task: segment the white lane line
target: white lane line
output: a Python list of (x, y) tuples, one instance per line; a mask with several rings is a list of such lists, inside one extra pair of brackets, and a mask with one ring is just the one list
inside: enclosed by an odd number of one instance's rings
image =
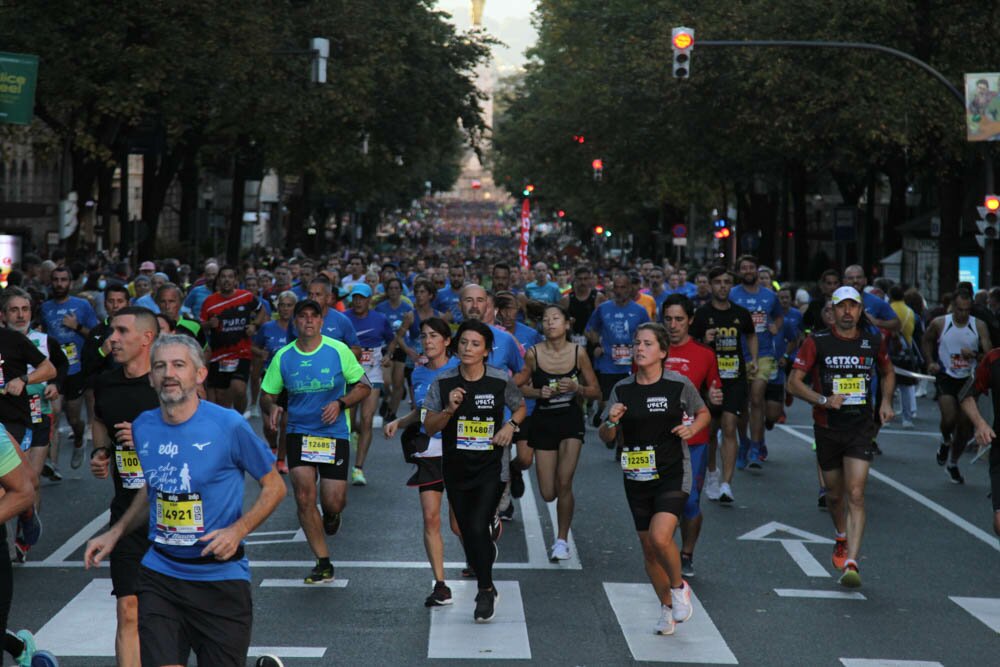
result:
[[(880, 472), (874, 468), (870, 468), (869, 475), (881, 481), (914, 500), (997, 551), (1000, 551), (1000, 540), (962, 518), (958, 515), (910, 488)], [(803, 435), (784, 425), (776, 425), (782, 430), (808, 443), (812, 444), (812, 438)]]
[(491, 622), (483, 624), (474, 623), (473, 617), (477, 584), (473, 581), (448, 581), (453, 597), (453, 605), (432, 608), (428, 645), (428, 659), (442, 658), (459, 659), (531, 659), (531, 654), (523, 604), (518, 581), (495, 581), (494, 585), (499, 593), (495, 616)]
[(860, 659), (840, 658), (840, 662), (846, 667), (943, 667), (942, 663), (933, 661), (918, 661), (883, 659)]
[(950, 596), (949, 599), (953, 601), (997, 633), (1000, 634), (1000, 598), (988, 598), (958, 597)]
[(319, 584), (307, 584), (301, 579), (263, 579), (259, 586), (263, 588), (306, 588), (315, 589), (346, 588), (349, 580), (345, 579), (335, 579), (330, 582)]
[(42, 562), (49, 565), (55, 564), (59, 564), (81, 547), (104, 526), (108, 525), (110, 518), (110, 511), (106, 510), (92, 520), (71, 537), (62, 545), (46, 558)]
[(526, 470), (523, 474), (525, 486), (525, 492), (519, 502), (528, 555), (528, 564), (537, 567), (550, 565), (547, 551), (545, 538), (535, 498), (531, 476)]
[(274, 655), (281, 658), (321, 658), (325, 656), (327, 649), (324, 647), (297, 647), (275, 646), (251, 646), (248, 652), (251, 657), (257, 656), (261, 654), (267, 654)]
[(866, 600), (865, 596), (858, 592), (831, 591), (804, 589), (793, 589), (777, 588), (773, 590), (781, 597), (819, 599)]
[(115, 655), (115, 636), (116, 600), (111, 594), (113, 582), (108, 578), (93, 579), (67, 604), (54, 615), (35, 635), (37, 645), (59, 656), (109, 657)]
[(802, 542), (794, 540), (779, 540), (788, 554), (806, 575), (812, 577), (830, 577), (831, 575), (817, 559), (812, 555)]
[[(940, 432), (928, 431), (905, 430), (887, 429), (880, 429), (879, 434), (900, 435), (914, 435), (932, 437), (940, 437)], [(784, 424), (783, 427), (813, 431), (813, 425), (790, 424)]]
[[(331, 561), (336, 568), (382, 569), (420, 569), (429, 567), (427, 561)], [(567, 570), (567, 565), (559, 564), (569, 562), (552, 563), (547, 560), (543, 563), (515, 562), (498, 562), (493, 565), (493, 570)], [(315, 560), (250, 560), (250, 568), (312, 568), (315, 564)], [(16, 567), (21, 568), (84, 568), (84, 561), (61, 561), (57, 562), (29, 561)], [(458, 571), (466, 567), (465, 561), (444, 562), (445, 569)], [(108, 567), (108, 562), (104, 561), (100, 567)]]
[(660, 613), (660, 604), (650, 584), (604, 583), (604, 588), (634, 659), (638, 661), (725, 664), (738, 664), (737, 660), (697, 597), (692, 592), (693, 615), (687, 622), (677, 624), (675, 634), (666, 637), (654, 634), (654, 627)]

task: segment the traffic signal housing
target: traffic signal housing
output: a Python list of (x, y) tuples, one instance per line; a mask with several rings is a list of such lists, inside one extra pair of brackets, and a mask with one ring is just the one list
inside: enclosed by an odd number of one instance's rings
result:
[(690, 65), (691, 55), (694, 45), (694, 30), (686, 27), (675, 27), (672, 31), (673, 65), (673, 78), (684, 79), (690, 78)]
[(1000, 236), (1000, 222), (998, 222), (998, 215), (1000, 215), (1000, 196), (993, 194), (985, 195), (984, 201), (982, 206), (977, 207), (979, 218), (976, 222), (980, 233), (976, 237), (977, 241), (981, 247), (985, 247), (985, 241), (996, 241)]
[(727, 220), (724, 218), (719, 218), (714, 220), (713, 224), (714, 228), (714, 237), (721, 240), (729, 238), (732, 233)]

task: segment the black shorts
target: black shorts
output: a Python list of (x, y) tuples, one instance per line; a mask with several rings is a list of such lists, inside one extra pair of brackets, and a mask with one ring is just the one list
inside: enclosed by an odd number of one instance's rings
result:
[(573, 401), (569, 406), (555, 410), (536, 410), (526, 421), (527, 432), (525, 438), (521, 438), (521, 433), (515, 438), (519, 441), (526, 439), (527, 443), (532, 449), (546, 451), (558, 451), (561, 440), (572, 439), (584, 440), (585, 434), (584, 415), (582, 409), (577, 402)]
[(743, 415), (746, 411), (749, 395), (749, 391), (747, 381), (743, 379), (737, 379), (733, 380), (724, 380), (722, 383), (723, 400), (721, 406), (709, 406), (711, 412), (714, 417), (718, 417), (724, 412), (732, 414), (738, 417)]
[(87, 387), (87, 381), (82, 371), (74, 375), (67, 375), (62, 385), (62, 395), (66, 401), (71, 401), (79, 399)]
[(198, 664), (216, 667), (245, 667), (250, 642), (252, 625), (252, 606), (250, 582), (244, 580), (188, 581), (168, 576), (141, 566), (138, 589), (138, 621), (142, 665), (187, 665), (192, 649), (198, 658)]
[(417, 457), (412, 460), (416, 466), (416, 470), (406, 483), (410, 487), (417, 487), (421, 493), (425, 491), (432, 491), (443, 492), (444, 488), (442, 464), (442, 457)]
[(32, 437), (30, 445), (31, 448), (49, 446), (51, 442), (51, 415), (47, 415), (43, 414), (41, 423), (32, 424)]
[(597, 375), (598, 382), (602, 393), (602, 400), (607, 401), (614, 386), (618, 382), (628, 377), (628, 373), (602, 373), (598, 372)]
[(633, 518), (635, 529), (640, 532), (648, 530), (654, 513), (667, 512), (676, 516), (679, 520), (683, 515), (689, 494), (683, 491), (679, 480), (668, 478), (646, 482), (636, 482), (625, 480), (625, 488), (626, 496)]
[(874, 448), (873, 439), (876, 433), (874, 418), (854, 428), (846, 429), (831, 429), (826, 427), (814, 426), (817, 462), (822, 470), (835, 470), (843, 467), (843, 458), (848, 457), (868, 461), (872, 461), (874, 457)]
[(246, 383), (250, 376), (250, 359), (239, 359), (235, 369), (225, 372), (220, 371), (220, 361), (210, 362), (208, 366), (208, 374), (206, 384), (208, 388), (223, 389), (229, 388), (233, 379)]
[(938, 397), (945, 395), (953, 397), (958, 400), (962, 390), (966, 383), (967, 379), (954, 378), (946, 374), (942, 373), (938, 375), (935, 383)]
[(289, 468), (293, 468), (301, 466), (310, 466), (317, 469), (321, 479), (346, 480), (350, 450), (350, 442), (346, 439), (335, 439), (334, 454), (334, 463), (327, 463), (303, 462), (301, 458), (302, 442), (305, 435), (293, 433), (288, 433), (286, 437), (286, 461)]
[(768, 383), (765, 390), (765, 401), (772, 402), (783, 403), (785, 399), (785, 385), (782, 383)]
[(408, 357), (405, 351), (399, 347), (397, 347), (391, 356), (391, 361), (396, 362), (405, 363)]
[(119, 540), (111, 554), (109, 561), (113, 586), (111, 594), (118, 598), (137, 594), (141, 561), (149, 548), (148, 533), (148, 527), (144, 526), (139, 529), (126, 534)]

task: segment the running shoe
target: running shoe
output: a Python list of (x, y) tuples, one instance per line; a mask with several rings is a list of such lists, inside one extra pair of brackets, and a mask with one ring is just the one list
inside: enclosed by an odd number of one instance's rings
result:
[(62, 481), (63, 477), (56, 464), (50, 461), (46, 461), (43, 466), (43, 476), (44, 476), (55, 482)]
[(476, 578), (475, 572), (473, 568), (467, 564), (461, 571), (461, 578)]
[(743, 439), (740, 439), (736, 461), (736, 470), (743, 470), (747, 468), (750, 450), (750, 446), (749, 442)]
[(762, 442), (759, 449), (759, 461), (764, 462), (767, 460), (768, 454), (766, 443)]
[(15, 635), (24, 645), (24, 649), (20, 655), (14, 656), (19, 667), (31, 667), (33, 659), (37, 652), (37, 646), (33, 634), (25, 628), (18, 631)]
[(903, 419), (901, 424), (901, 428), (906, 430), (910, 430), (914, 429), (914, 422), (910, 420)]
[(271, 655), (261, 655), (256, 660), (254, 664), (257, 667), (284, 667), (284, 663), (278, 657)]
[(557, 539), (552, 548), (550, 557), (550, 561), (566, 560), (570, 558), (570, 551), (567, 542), (561, 539)]
[(950, 447), (947, 442), (942, 442), (939, 446), (936, 456), (936, 461), (939, 466), (943, 466), (946, 464)]
[(490, 522), (490, 529), (491, 539), (494, 543), (499, 539), (503, 531), (503, 526), (498, 514), (495, 514)]
[(672, 635), (675, 631), (675, 622), (672, 613), (672, 609), (666, 605), (661, 605), (661, 611), (659, 619), (655, 627), (656, 634), (661, 635)]
[(364, 473), (361, 468), (354, 467), (351, 474), (351, 481), (352, 485), (357, 486), (367, 486), (367, 481)]
[(450, 588), (446, 585), (444, 581), (437, 581), (435, 584), (431, 594), (425, 600), (425, 607), (445, 606), (453, 603), (452, 594)]
[(512, 521), (514, 517), (514, 507), (512, 501), (507, 507), (507, 508), (497, 513), (499, 517), (502, 521)]
[(685, 577), (695, 577), (695, 570), (693, 566), (693, 556), (687, 554), (681, 553), (681, 563), (682, 575)]
[(22, 514), (18, 517), (17, 524), (16, 537), (21, 543), (30, 547), (36, 544), (40, 538), (42, 531), (42, 525), (38, 511), (32, 508), (30, 517), (26, 517), (26, 513)]
[(950, 465), (946, 468), (951, 480), (955, 484), (964, 484), (964, 478), (959, 470), (958, 465)]
[(331, 565), (327, 566), (323, 566), (317, 563), (308, 575), (304, 579), (304, 583), (309, 584), (323, 584), (332, 582), (334, 579), (334, 567)]
[(474, 619), (476, 623), (486, 623), (493, 619), (495, 612), (495, 606), (499, 596), (495, 588), (491, 590), (479, 591), (475, 599), (476, 603), (474, 614)]
[(712, 501), (718, 501), (720, 498), (721, 489), (720, 482), (721, 475), (719, 470), (708, 471), (705, 480), (705, 494), (708, 499)]
[(17, 564), (21, 564), (25, 563), (27, 559), (27, 555), (30, 550), (30, 546), (22, 543), (18, 540), (14, 540), (14, 558), (13, 563)]
[(817, 505), (819, 509), (823, 510), (827, 509), (826, 489), (820, 488), (817, 501)]
[(852, 560), (848, 560), (845, 565), (842, 574), (838, 582), (843, 586), (850, 588), (857, 588), (861, 586), (861, 579), (858, 566), (856, 562)]
[(286, 460), (282, 459), (277, 461), (277, 469), (280, 474), (285, 475), (289, 475), (289, 469)]
[(493, 550), (492, 564), (495, 565), (498, 559), (499, 553), (499, 548), (498, 544), (495, 540), (492, 544)]
[(688, 583), (684, 581), (681, 588), (671, 588), (672, 615), (674, 622), (684, 622), (690, 619), (693, 613), (693, 608), (691, 602), (691, 590)]
[(837, 537), (835, 541), (831, 559), (834, 568), (838, 570), (843, 570), (847, 560), (847, 542), (846, 538)]
[(372, 425), (373, 429), (382, 429), (384, 422), (384, 418), (380, 415), (375, 415), (373, 418), (373, 423)]
[(526, 489), (523, 477), (523, 471), (518, 467), (511, 465), (510, 470), (510, 494), (515, 498), (522, 498)]
[(84, 447), (82, 443), (78, 445), (75, 445), (73, 451), (71, 461), (71, 468), (75, 470), (79, 468), (82, 464), (84, 457)]
[(328, 536), (332, 536), (336, 534), (341, 526), (342, 522), (342, 512), (335, 512), (337, 513), (325, 514), (323, 516), (323, 525), (324, 531)]
[(760, 454), (760, 446), (758, 446), (751, 444), (749, 449), (749, 453), (745, 468), (752, 470), (761, 470), (762, 468)]
[(731, 505), (734, 501), (734, 495), (729, 483), (722, 483), (720, 487), (719, 503), (723, 505)]

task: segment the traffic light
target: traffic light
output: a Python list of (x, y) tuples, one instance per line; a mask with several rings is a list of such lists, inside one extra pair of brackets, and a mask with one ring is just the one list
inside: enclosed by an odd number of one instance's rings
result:
[(580, 144), (584, 144), (585, 142), (585, 136), (581, 134), (577, 135), (578, 134), (574, 134), (573, 137), (573, 141), (576, 143)]
[(985, 247), (985, 241), (996, 241), (1000, 235), (1000, 223), (998, 223), (998, 214), (1000, 214), (1000, 196), (993, 194), (985, 196), (983, 205), (978, 207), (979, 219), (977, 219), (977, 224), (980, 234), (976, 235), (977, 241), (981, 247)]
[(687, 79), (690, 75), (690, 64), (691, 54), (694, 44), (694, 30), (686, 27), (675, 27), (672, 32), (673, 62), (673, 77), (680, 79)]
[(603, 160), (599, 158), (592, 160), (593, 177), (596, 182), (602, 180), (603, 174)]
[(535, 189), (535, 185), (528, 183), (524, 188), (522, 193), (524, 197), (529, 197), (533, 193)]
[(718, 218), (713, 221), (714, 231), (714, 237), (717, 239), (725, 239), (731, 237), (731, 230), (728, 225), (728, 221), (724, 218)]
[(603, 226), (598, 225), (594, 227), (593, 231), (596, 236), (603, 236), (605, 232), (605, 230)]
[(557, 213), (557, 217), (561, 219), (565, 217), (566, 214), (564, 210), (558, 210)]

